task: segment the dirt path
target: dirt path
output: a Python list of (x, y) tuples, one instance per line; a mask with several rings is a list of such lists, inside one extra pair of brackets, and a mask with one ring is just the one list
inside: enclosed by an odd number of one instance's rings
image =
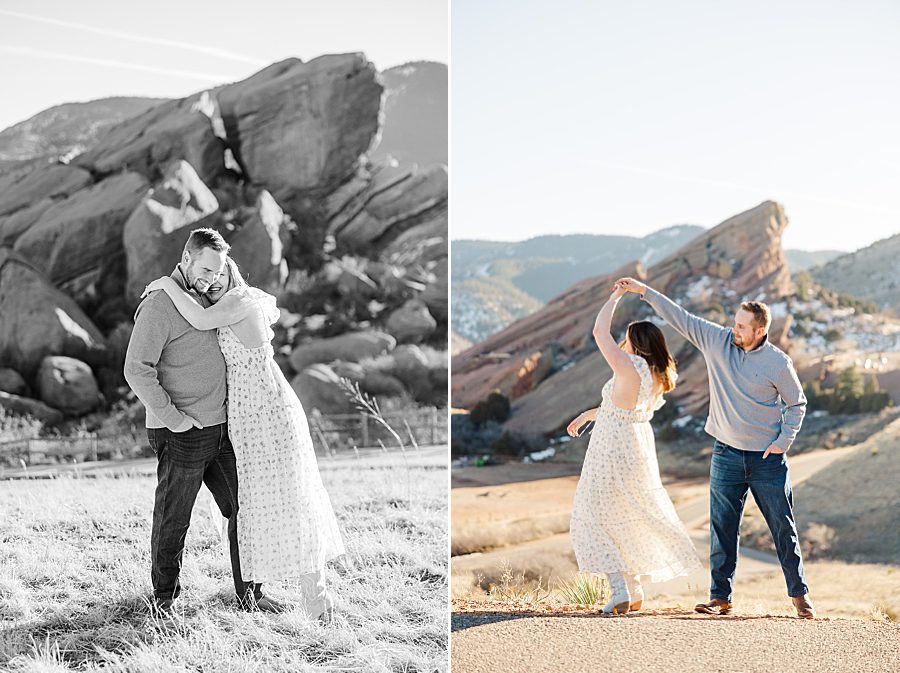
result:
[(452, 671), (460, 673), (552, 673), (608, 672), (681, 673), (777, 673), (799, 670), (809, 673), (833, 673), (852, 670), (856, 673), (888, 673), (900, 671), (897, 654), (900, 649), (900, 626), (886, 623), (846, 620), (801, 620), (775, 616), (743, 617), (709, 617), (685, 611), (669, 610), (615, 617), (584, 613), (533, 615), (511, 611), (495, 613), (473, 612), (454, 612), (452, 618)]
[[(535, 466), (524, 466), (532, 469), (516, 476), (533, 475), (527, 482), (507, 483), (497, 474), (485, 475), (486, 485), (457, 487), (452, 490), (452, 547), (457, 554), (459, 548), (489, 546), (491, 541), (501, 547), (483, 552), (455, 555), (451, 560), (452, 583), (463, 594), (476, 576), (491, 577), (506, 560), (515, 569), (529, 568), (533, 576), (568, 575), (577, 571), (567, 530), (572, 501), (578, 476), (551, 476), (541, 479), (534, 478)], [(679, 515), (691, 533), (700, 559), (705, 563), (709, 552), (708, 522), (709, 514), (708, 483), (694, 480), (665, 483)], [(854, 446), (831, 450), (822, 450), (799, 455), (790, 459), (792, 481), (795, 486), (859, 447)], [(740, 552), (737, 573), (742, 578), (778, 570), (776, 555), (743, 547)], [(687, 576), (649, 587), (648, 597), (704, 590), (709, 583), (708, 570), (704, 569)], [(465, 482), (472, 484), (475, 480), (471, 468)]]

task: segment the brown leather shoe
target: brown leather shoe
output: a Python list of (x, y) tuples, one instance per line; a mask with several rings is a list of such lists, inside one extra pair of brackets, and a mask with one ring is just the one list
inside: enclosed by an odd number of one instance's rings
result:
[(804, 619), (814, 619), (816, 616), (816, 612), (814, 607), (808, 598), (808, 595), (797, 597), (792, 597), (792, 601), (797, 611), (798, 617)]
[(733, 604), (720, 598), (715, 598), (707, 603), (700, 603), (695, 606), (695, 611), (699, 613), (725, 615), (730, 614), (733, 608)]

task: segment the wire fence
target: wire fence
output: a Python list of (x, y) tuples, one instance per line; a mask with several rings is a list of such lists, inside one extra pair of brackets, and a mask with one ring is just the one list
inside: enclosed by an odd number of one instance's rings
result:
[[(143, 429), (135, 429), (131, 432), (109, 437), (90, 434), (62, 437), (33, 437), (0, 442), (0, 464), (26, 466), (57, 463), (85, 462), (122, 459), (153, 455)], [(314, 409), (307, 418), (317, 455), (335, 456), (345, 451), (370, 448), (398, 448), (396, 439), (381, 422), (364, 413), (342, 414), (322, 414)], [(406, 448), (428, 445), (446, 445), (449, 441), (447, 411), (435, 408), (427, 408), (402, 412), (384, 413), (383, 419), (398, 435)]]

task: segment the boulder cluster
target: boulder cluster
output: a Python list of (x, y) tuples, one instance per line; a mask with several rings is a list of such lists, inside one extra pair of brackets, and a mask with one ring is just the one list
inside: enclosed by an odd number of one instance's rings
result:
[(271, 65), (246, 80), (159, 104), (114, 126), (76, 158), (9, 166), (0, 173), (0, 406), (53, 423), (102, 408), (125, 394), (122, 365), (140, 294), (147, 282), (173, 271), (191, 229), (208, 226), (222, 233), (249, 283), (275, 294), (282, 310), (274, 343), (278, 361), (305, 405), (327, 412), (346, 411), (350, 405), (338, 384), (340, 376), (358, 382), (361, 389), (377, 396), (405, 396), (421, 404), (446, 405), (447, 365), (447, 170), (445, 164), (398, 163), (387, 154), (376, 163), (368, 158), (383, 125), (383, 79), (363, 54), (327, 55), (305, 63), (293, 58)]

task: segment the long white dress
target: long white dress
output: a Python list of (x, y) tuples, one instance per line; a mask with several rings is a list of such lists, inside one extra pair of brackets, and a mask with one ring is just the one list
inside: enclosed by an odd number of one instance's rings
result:
[(654, 381), (646, 360), (638, 355), (628, 355), (642, 379), (636, 405), (631, 411), (615, 406), (612, 401), (613, 376), (602, 388), (602, 400), (591, 435), (573, 505), (570, 529), (571, 540), (580, 571), (592, 573), (622, 573), (626, 575), (650, 575), (650, 582), (663, 582), (701, 567), (695, 548), (660, 479), (653, 432), (649, 420), (664, 403), (662, 396), (653, 394)]
[[(319, 473), (306, 415), (299, 400), (274, 360), (271, 342), (256, 348), (246, 348), (230, 327), (218, 328), (218, 341), (226, 362), (228, 394), (228, 429), (235, 454), (238, 479), (238, 539), (242, 576), (245, 581), (265, 582), (299, 577), (307, 589), (324, 593), (322, 579), (308, 574), (321, 573), (327, 561), (345, 552), (333, 509)], [(257, 288), (242, 286), (228, 291), (252, 299), (261, 313), (270, 339), (274, 336), (270, 326), (280, 315), (274, 297)]]

